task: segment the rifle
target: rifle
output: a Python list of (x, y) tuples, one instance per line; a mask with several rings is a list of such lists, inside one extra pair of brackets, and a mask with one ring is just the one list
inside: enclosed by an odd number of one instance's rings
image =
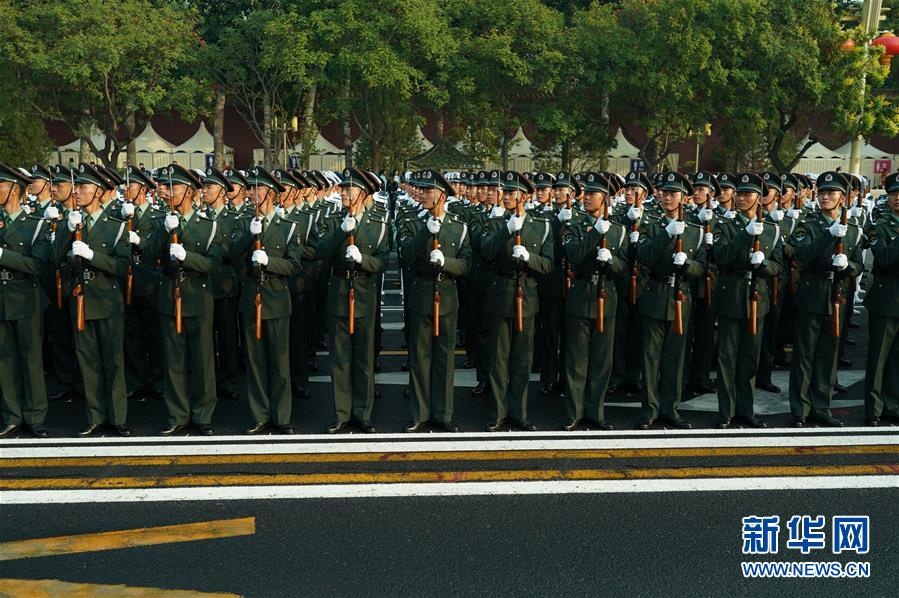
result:
[[(355, 298), (355, 260), (350, 260), (349, 269), (350, 267), (350, 274), (348, 294), (348, 333), (352, 336), (354, 332)], [(348, 245), (355, 245), (355, 229), (348, 234)], [(348, 214), (355, 219), (355, 215), (352, 209), (353, 205), (351, 201), (351, 205)]]
[[(562, 253), (562, 269), (563, 297), (567, 298), (570, 292), (571, 285), (572, 283), (573, 273), (571, 269), (570, 264), (564, 252)], [(570, 191), (566, 197), (565, 204), (566, 209), (571, 210), (571, 204)]]
[[(176, 334), (182, 334), (183, 329), (182, 308), (181, 283), (182, 269), (180, 260), (175, 259), (176, 264), (175, 283), (174, 297), (175, 305), (175, 324)], [(174, 204), (174, 196), (171, 165), (168, 170), (169, 182), (169, 193), (170, 215), (176, 215)], [(179, 238), (176, 230), (172, 230), (170, 243), (175, 244), (179, 244)]]
[[(133, 230), (133, 217), (129, 216), (126, 223), (127, 230), (129, 234), (129, 250), (131, 254), (131, 260), (129, 263), (126, 278), (125, 305), (130, 306), (132, 302), (133, 282), (133, 277), (134, 247), (130, 242), (130, 234)], [(129, 167), (126, 162), (125, 169), (125, 201), (128, 201), (127, 195), (130, 182), (129, 179)]]
[[(754, 266), (750, 273), (750, 303), (748, 327), (749, 333), (754, 337), (757, 333), (757, 323), (758, 305), (761, 299), (761, 296), (757, 288), (757, 280), (756, 269)], [(760, 252), (760, 236), (756, 235), (753, 239), (753, 252)], [(756, 213), (756, 221), (762, 222), (762, 211), (761, 200), (758, 201)]]
[[(438, 337), (440, 333), (439, 322), (439, 308), (441, 299), (439, 291), (440, 269), (439, 263), (434, 265), (433, 290), (433, 336)], [(432, 242), (432, 249), (436, 251), (439, 247), (438, 238), (438, 234), (434, 232)], [(434, 216), (435, 220), (439, 218), (439, 212), (435, 205)]]
[[(707, 258), (705, 276), (705, 299), (707, 307), (712, 305), (712, 298), (713, 286), (711, 262), (712, 247), (712, 243), (707, 243), (706, 247), (707, 251)], [(705, 223), (704, 228), (704, 236), (711, 233), (710, 221)], [(709, 193), (705, 206), (707, 209), (711, 209), (711, 196)]]
[[(77, 280), (72, 293), (76, 300), (76, 329), (79, 333), (86, 329), (85, 309), (83, 289), (84, 277), (84, 268), (83, 259), (72, 256), (73, 266), (77, 273)], [(82, 241), (82, 228), (83, 224), (79, 224), (74, 232), (74, 240), (78, 241)], [(72, 170), (70, 170), (70, 176), (73, 192), (74, 194), (74, 175)], [(77, 206), (73, 201), (73, 209), (79, 209)]]
[[(255, 320), (256, 330), (255, 337), (257, 341), (262, 339), (262, 287), (264, 280), (264, 275), (262, 266), (256, 262), (254, 267), (256, 284), (255, 301)], [(255, 219), (259, 222), (260, 216), (258, 194), (258, 180), (254, 180), (256, 191), (256, 197), (254, 198), (255, 214)], [(262, 235), (262, 231), (255, 239), (254, 249), (258, 251), (262, 249), (262, 245), (261, 241)]]
[[(675, 334), (680, 335), (684, 334), (683, 313), (683, 303), (686, 299), (685, 294), (680, 290), (681, 267), (676, 267), (672, 285), (675, 296), (675, 309), (673, 329)], [(681, 235), (677, 235), (675, 239), (675, 249), (676, 253), (681, 253), (683, 249), (683, 241)], [(684, 210), (681, 202), (678, 207), (677, 220), (682, 222)]]
[[(63, 309), (63, 303), (62, 282), (61, 271), (58, 264), (55, 270), (55, 281), (56, 303), (57, 309)], [(57, 218), (50, 222), (50, 229), (54, 238), (57, 231)], [(62, 205), (57, 199), (52, 184), (51, 186), (51, 205), (56, 204)]]
[[(629, 302), (631, 306), (636, 306), (637, 302), (637, 293), (639, 270), (639, 264), (637, 258), (637, 243), (631, 242), (629, 246), (629, 254), (631, 265), (631, 272), (629, 294)], [(639, 191), (635, 197), (634, 207), (640, 208), (642, 203)], [(636, 219), (631, 226), (631, 232), (639, 232), (639, 221)]]
[[(597, 259), (597, 317), (595, 327), (596, 331), (600, 333), (604, 333), (604, 310), (607, 293), (604, 287), (605, 277), (605, 268)], [(608, 197), (606, 196), (603, 200), (602, 216), (603, 220), (608, 220)], [(599, 244), (601, 249), (607, 249), (607, 243), (606, 234), (601, 235)]]
[[(839, 283), (836, 279), (836, 270), (833, 267), (827, 275), (832, 289), (831, 308), (830, 335), (835, 338), (839, 338), (841, 326), (840, 315), (840, 307), (846, 303), (846, 301), (841, 292)], [(842, 254), (844, 250), (843, 237), (838, 237), (835, 244), (834, 255)], [(841, 207), (840, 223), (844, 226), (847, 222), (848, 214), (848, 208)]]
[[(523, 261), (519, 260), (519, 262), (516, 266), (515, 274), (516, 296), (516, 329), (519, 334), (523, 331), (523, 285), (522, 281), (523, 273)], [(520, 200), (516, 206), (516, 216), (522, 216), (523, 206)], [(520, 246), (522, 242), (520, 228), (515, 235), (515, 244)]]

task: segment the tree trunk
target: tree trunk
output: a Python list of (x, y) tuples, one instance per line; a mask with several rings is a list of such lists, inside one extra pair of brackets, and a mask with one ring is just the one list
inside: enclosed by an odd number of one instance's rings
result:
[(303, 116), (303, 122), (301, 134), (302, 144), (302, 162), (303, 168), (309, 168), (309, 163), (310, 157), (315, 149), (315, 142), (317, 135), (314, 115), (317, 90), (317, 86), (314, 82), (307, 92), (305, 102)]
[(266, 101), (263, 108), (263, 164), (266, 169), (271, 169), (272, 165), (272, 117), (270, 104)]
[(508, 137), (503, 133), (500, 140), (500, 158), (502, 170), (508, 170), (508, 146), (510, 141)]
[[(135, 117), (134, 113), (130, 113), (126, 118), (126, 122), (125, 125), (130, 139), (127, 145), (126, 158), (126, 163), (137, 166), (136, 127)], [(117, 160), (117, 154), (115, 158)]]
[(567, 140), (562, 142), (561, 149), (561, 169), (567, 172), (571, 172), (571, 141)]
[(343, 145), (345, 157), (345, 166), (348, 168), (353, 166), (353, 144), (351, 134), (351, 129), (349, 120), (343, 120), (342, 127)]
[(226, 99), (226, 95), (221, 86), (217, 86), (214, 104), (213, 123), (213, 135), (214, 143), (213, 147), (214, 157), (214, 166), (219, 169), (223, 169), (225, 165), (224, 128), (224, 122)]
[(79, 163), (89, 163), (91, 159), (91, 150), (86, 138), (82, 137), (80, 140), (79, 151)]

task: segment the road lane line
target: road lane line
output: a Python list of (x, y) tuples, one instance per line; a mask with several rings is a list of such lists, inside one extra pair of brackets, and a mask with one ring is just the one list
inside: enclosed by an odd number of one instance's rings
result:
[(151, 456), (120, 457), (116, 456), (100, 457), (0, 458), (0, 469), (63, 467), (129, 467), (207, 465), (312, 463), (462, 461), (526, 460), (668, 458), (779, 456), (848, 455), (899, 454), (899, 445), (888, 445), (834, 446), (682, 448), (656, 449), (617, 449), (595, 450), (583, 449), (484, 451), (442, 451), (351, 453), (296, 453)]
[(899, 464), (868, 464), (864, 465), (831, 465), (819, 466), (799, 465), (777, 466), (731, 466), (656, 468), (643, 468), (511, 470), (368, 472), (312, 473), (294, 474), (250, 474), (139, 476), (56, 478), (24, 478), (0, 479), (0, 490), (51, 490), (186, 487), (248, 486), (318, 484), (356, 484), (444, 482), (496, 482), (579, 480), (663, 479), (675, 478), (858, 475), (876, 475), (895, 476), (899, 481)]
[(238, 598), (238, 594), (224, 593), (213, 593), (190, 590), (171, 590), (158, 588), (103, 584), (75, 583), (52, 579), (33, 580), (8, 578), (0, 580), (0, 596), (12, 598), (33, 598), (37, 596), (66, 596), (84, 598), (101, 598), (105, 597), (128, 598)]
[(89, 552), (154, 545), (249, 535), (255, 534), (255, 517), (249, 517), (155, 527), (141, 528), (95, 533), (32, 539), (0, 543), (0, 561)]
[(6, 505), (210, 501), (325, 499), (473, 496), (542, 495), (629, 493), (768, 491), (777, 490), (810, 491), (846, 489), (876, 489), (899, 490), (899, 479), (889, 476), (825, 476), (821, 477), (721, 478), (631, 480), (506, 482), (376, 484), (281, 486), (253, 486), (206, 488), (166, 488), (111, 490), (14, 491), (0, 493), (0, 503)]

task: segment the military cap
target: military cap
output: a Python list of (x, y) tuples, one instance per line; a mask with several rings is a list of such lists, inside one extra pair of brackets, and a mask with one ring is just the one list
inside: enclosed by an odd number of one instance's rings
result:
[(765, 184), (769, 190), (773, 188), (775, 190), (779, 193), (783, 193), (782, 180), (778, 174), (771, 171), (766, 171), (761, 174), (763, 180)]
[(3, 163), (0, 163), (0, 181), (16, 183), (23, 186), (30, 184), (33, 180), (32, 176), (26, 174)]
[(695, 173), (692, 180), (693, 187), (704, 186), (712, 190), (713, 195), (716, 195), (720, 193), (721, 188), (715, 176), (709, 171), (702, 170)]
[(73, 182), (76, 174), (74, 169), (58, 164), (51, 167), (51, 182)]
[(225, 169), (222, 173), (232, 186), (232, 190), (235, 185), (246, 189), (250, 186), (244, 174), (241, 171), (233, 169)]
[(500, 186), (501, 172), (498, 170), (491, 170), (489, 171), (485, 171), (485, 175), (483, 179), (479, 179), (479, 180), (483, 186), (494, 187)]
[(693, 188), (692, 184), (687, 176), (677, 171), (670, 171), (665, 173), (662, 173), (660, 189), (664, 191), (679, 191), (687, 195), (693, 195)]
[(796, 191), (800, 190), (800, 184), (798, 178), (794, 174), (790, 173), (783, 173), (780, 175), (781, 183), (781, 192), (783, 193), (787, 187), (791, 188)]
[(131, 165), (127, 165), (125, 168), (126, 181), (130, 182), (134, 182), (149, 188), (156, 188), (156, 185), (149, 172)]
[(384, 182), (380, 176), (371, 171), (361, 170), (361, 171), (369, 180), (372, 185), (372, 193), (378, 192), (384, 187)]
[(36, 163), (32, 165), (31, 171), (31, 175), (33, 179), (42, 179), (46, 181), (51, 182), (52, 174), (48, 168), (40, 164)]
[(368, 195), (370, 195), (378, 190), (378, 188), (367, 173), (355, 167), (345, 168), (342, 172), (342, 180), (339, 185), (342, 187), (356, 187), (362, 189)]
[(887, 193), (891, 193), (899, 191), (899, 172), (895, 172), (888, 175), (884, 180), (884, 188)]
[(255, 187), (260, 186), (266, 186), (280, 193), (285, 191), (285, 187), (263, 167), (257, 166), (247, 170), (247, 178), (251, 185)]
[(520, 191), (529, 194), (534, 192), (534, 185), (524, 175), (516, 171), (506, 171), (502, 173), (501, 184), (502, 191)]
[(816, 182), (819, 190), (834, 190), (841, 191), (845, 194), (848, 194), (850, 184), (843, 174), (835, 171), (828, 171), (818, 176)]
[(177, 183), (184, 184), (194, 189), (201, 189), (202, 183), (196, 174), (180, 165), (174, 163), (164, 167), (157, 172), (156, 180), (168, 184), (173, 184)]
[(735, 176), (736, 184), (735, 188), (737, 192), (756, 192), (762, 195), (767, 195), (767, 186), (762, 176), (755, 173), (739, 173)]
[(849, 180), (852, 189), (860, 192), (864, 190), (865, 184), (863, 178), (857, 174), (848, 174), (846, 175)]
[(582, 175), (580, 181), (585, 193), (596, 192), (611, 193), (614, 186), (606, 175), (601, 172), (587, 172)]
[(803, 189), (811, 189), (814, 185), (813, 181), (807, 175), (799, 173), (801, 174), (796, 174), (796, 176), (801, 185)]
[(227, 191), (232, 190), (233, 183), (227, 179), (227, 177), (219, 170), (213, 167), (207, 168), (201, 181), (203, 185), (220, 185)]
[(608, 171), (600, 171), (600, 174), (604, 176), (608, 182), (609, 192), (611, 194), (616, 194), (627, 184), (624, 178), (616, 173)]
[(555, 181), (553, 185), (554, 188), (567, 187), (573, 190), (576, 196), (581, 190), (580, 184), (569, 172), (561, 171), (555, 175)]
[(314, 186), (318, 190), (323, 189), (329, 185), (326, 179), (316, 171), (312, 170), (306, 170), (302, 172), (304, 177), (310, 184), (310, 186)]
[(554, 186), (555, 180), (555, 176), (549, 173), (541, 172), (538, 173), (531, 179), (536, 189), (541, 189), (550, 188)]
[(730, 173), (724, 172), (718, 175), (717, 180), (720, 189), (728, 188), (732, 189), (736, 189), (735, 175)]
[(421, 182), (420, 186), (423, 188), (435, 188), (441, 190), (449, 196), (453, 195), (454, 193), (449, 180), (437, 170), (426, 170), (421, 173)]
[(101, 164), (96, 165), (96, 170), (109, 181), (113, 188), (123, 183), (123, 179), (115, 169), (108, 168)]
[(93, 165), (82, 162), (79, 166), (77, 177), (75, 181), (78, 184), (93, 184), (105, 190), (111, 190), (115, 187), (112, 182), (98, 171)]
[(627, 187), (641, 187), (649, 193), (653, 192), (653, 186), (648, 177), (644, 172), (632, 171), (625, 177)]
[(289, 171), (293, 178), (298, 182), (300, 186), (299, 188), (304, 188), (317, 187), (317, 185), (311, 182), (304, 176), (302, 171), (298, 169), (290, 169)]
[(290, 187), (300, 189), (304, 188), (303, 187), (302, 183), (296, 179), (292, 173), (288, 170), (278, 169), (274, 169), (271, 173), (272, 176), (285, 187)]
[(472, 172), (464, 171), (460, 173), (460, 182), (462, 185), (471, 186), (473, 182)]

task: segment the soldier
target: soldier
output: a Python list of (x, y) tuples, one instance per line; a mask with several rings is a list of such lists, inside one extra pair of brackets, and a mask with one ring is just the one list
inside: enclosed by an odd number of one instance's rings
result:
[(839, 427), (843, 424), (830, 414), (830, 399), (835, 386), (839, 343), (839, 325), (834, 331), (833, 326), (844, 319), (846, 309), (845, 298), (849, 290), (849, 279), (861, 272), (862, 231), (856, 224), (847, 222), (848, 208), (845, 203), (849, 190), (849, 183), (840, 172), (825, 172), (817, 178), (820, 212), (807, 214), (799, 223), (790, 240), (795, 249), (796, 260), (803, 269), (802, 281), (795, 300), (794, 331), (794, 353), (791, 363), (790, 386), (790, 401), (794, 427), (803, 427), (807, 420), (827, 426)]
[(883, 214), (879, 220), (869, 223), (868, 233), (873, 261), (873, 280), (870, 284), (864, 302), (868, 312), (869, 340), (865, 386), (865, 422), (871, 426), (878, 426), (881, 419), (899, 424), (899, 347), (899, 173), (893, 173), (885, 178), (884, 186), (887, 193), (889, 213)]
[(421, 174), (419, 183), (422, 188), (422, 207), (431, 214), (407, 218), (398, 236), (400, 261), (410, 265), (413, 275), (410, 297), (412, 321), (406, 323), (409, 330), (410, 379), (412, 399), (410, 403), (411, 422), (405, 429), (406, 433), (424, 431), (429, 420), (444, 431), (457, 433), (459, 429), (453, 422), (454, 367), (456, 339), (456, 326), (459, 307), (456, 279), (466, 275), (471, 267), (471, 251), (468, 227), (460, 217), (443, 211), (446, 199), (453, 192), (450, 184), (438, 170), (427, 170)]
[(678, 428), (689, 429), (692, 425), (680, 417), (677, 410), (683, 393), (683, 377), (687, 335), (692, 305), (690, 281), (704, 277), (706, 266), (706, 249), (702, 227), (685, 222), (682, 217), (685, 197), (693, 194), (692, 184), (683, 174), (669, 171), (664, 176), (660, 189), (662, 196), (660, 206), (664, 213), (660, 218), (645, 214), (639, 233), (638, 256), (642, 269), (646, 270), (648, 278), (639, 300), (638, 308), (642, 318), (643, 360), (643, 419), (640, 429), (650, 429), (657, 418)]
[(714, 244), (719, 277), (714, 298), (714, 311), (718, 319), (718, 374), (719, 428), (728, 428), (734, 418), (754, 428), (763, 428), (767, 425), (755, 417), (753, 406), (753, 384), (761, 350), (765, 320), (770, 304), (769, 281), (776, 279), (783, 271), (782, 244), (778, 226), (771, 222), (764, 222), (759, 204), (766, 186), (759, 175), (745, 173), (736, 175), (736, 218), (720, 220), (714, 234)]
[(42, 337), (43, 312), (50, 303), (40, 284), (41, 277), (51, 270), (49, 241), (50, 233), (41, 215), (32, 215), (23, 206), (27, 186), (33, 183), (33, 178), (0, 162), (0, 205), (4, 209), (0, 215), (0, 410), (3, 426), (0, 430), (0, 439), (18, 433), (24, 424), (33, 436), (44, 439), (49, 435), (44, 425), (47, 410), (47, 395), (43, 370)]
[(517, 427), (524, 431), (534, 431), (537, 427), (527, 419), (528, 383), (532, 363), (536, 315), (538, 307), (535, 274), (545, 274), (550, 271), (554, 263), (552, 228), (548, 220), (524, 213), (525, 198), (533, 192), (533, 186), (525, 177), (513, 170), (502, 174), (503, 203), (483, 231), (480, 250), (484, 260), (496, 262), (496, 272), (487, 294), (490, 332), (488, 346), (493, 352), (488, 379), (493, 402), (490, 411), (491, 419), (486, 428), (489, 432), (500, 431), (509, 415)]
[(388, 218), (373, 212), (371, 195), (378, 190), (378, 182), (358, 168), (346, 168), (340, 183), (342, 210), (323, 224), (316, 255), (330, 265), (331, 274), (327, 304), (329, 319), (332, 391), (335, 405), (335, 420), (327, 429), (328, 434), (343, 432), (353, 419), (364, 433), (374, 433), (376, 429), (371, 421), (374, 393), (375, 322), (378, 305), (378, 275), (385, 271), (389, 257)]
[(247, 352), (247, 388), (251, 413), (256, 423), (245, 432), (253, 436), (268, 431), (273, 424), (281, 434), (294, 434), (295, 429), (291, 422), (292, 400), (289, 357), (291, 300), (288, 280), (301, 266), (302, 247), (296, 223), (285, 220), (276, 214), (274, 200), (285, 189), (271, 174), (261, 167), (254, 167), (248, 173), (256, 216), (252, 220), (244, 219), (233, 230), (230, 244), (231, 262), (245, 264), (249, 276), (243, 277), (238, 310), (242, 319), (244, 344)]
[(613, 276), (627, 271), (626, 241), (628, 233), (622, 224), (610, 222), (608, 205), (611, 185), (606, 177), (598, 173), (587, 173), (583, 178), (585, 215), (575, 224), (560, 232), (564, 237), (564, 250), (574, 275), (570, 293), (565, 303), (566, 317), (566, 410), (568, 418), (562, 429), (570, 431), (576, 429), (583, 419), (588, 426), (606, 430), (613, 428), (604, 418), (604, 403), (611, 375), (618, 299)]
[(126, 276), (131, 253), (125, 222), (102, 208), (99, 199), (115, 189), (114, 184), (91, 165), (81, 163), (76, 181), (75, 198), (77, 209), (68, 213), (67, 225), (58, 227), (52, 250), (53, 261), (60, 264), (69, 252), (74, 260), (71, 269), (73, 290), (72, 317), (76, 324), (75, 341), (76, 353), (83, 380), (87, 409), (88, 426), (77, 433), (79, 437), (93, 436), (109, 424), (119, 436), (132, 436), (126, 424), (127, 410), (127, 391), (124, 374), (124, 300), (120, 280)]

